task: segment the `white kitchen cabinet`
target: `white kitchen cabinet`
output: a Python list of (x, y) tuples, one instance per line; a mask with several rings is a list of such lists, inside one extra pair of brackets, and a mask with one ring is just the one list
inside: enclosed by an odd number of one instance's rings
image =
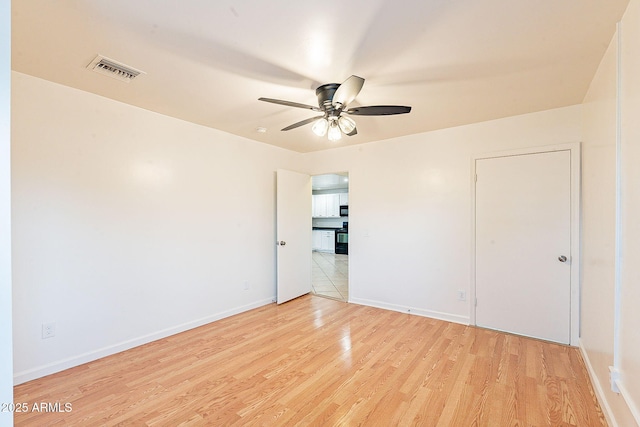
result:
[(318, 206), (318, 199), (316, 195), (312, 195), (312, 217), (317, 217), (317, 213), (318, 209), (317, 204)]
[(338, 194), (320, 194), (318, 195), (313, 195), (312, 200), (312, 211), (313, 217), (322, 218), (327, 218), (340, 217), (339, 212), (340, 200)]
[(312, 230), (312, 250), (317, 250), (315, 251), (321, 250), (322, 246), (322, 234), (323, 230)]
[(331, 202), (330, 198), (328, 194), (321, 194), (323, 195), (319, 195), (319, 207), (318, 216), (323, 217), (331, 217), (331, 213), (330, 206)]
[(340, 203), (339, 194), (326, 194), (327, 216), (330, 217), (339, 217), (340, 215), (339, 209)]
[(349, 204), (349, 194), (347, 193), (339, 193), (339, 204), (345, 206)]
[(322, 230), (321, 250), (324, 251), (331, 252), (335, 252), (335, 231), (331, 230), (330, 231), (326, 230)]
[(312, 249), (317, 251), (330, 252), (335, 252), (335, 230), (312, 230)]
[(313, 217), (319, 217), (317, 218), (327, 217), (327, 210), (326, 195), (322, 194), (320, 195), (313, 195), (312, 199), (313, 201), (312, 207)]

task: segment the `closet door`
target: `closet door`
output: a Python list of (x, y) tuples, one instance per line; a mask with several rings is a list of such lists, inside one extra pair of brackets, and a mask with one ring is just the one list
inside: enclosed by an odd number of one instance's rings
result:
[(565, 150), (476, 160), (476, 279), (476, 325), (484, 327), (566, 344), (570, 343), (571, 285), (570, 269), (571, 207), (571, 175), (570, 150)]

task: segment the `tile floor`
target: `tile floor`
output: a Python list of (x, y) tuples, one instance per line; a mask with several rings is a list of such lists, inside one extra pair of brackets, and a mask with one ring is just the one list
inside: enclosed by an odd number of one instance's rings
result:
[(312, 256), (313, 261), (312, 272), (312, 288), (314, 294), (348, 302), (348, 255), (320, 252), (313, 251)]

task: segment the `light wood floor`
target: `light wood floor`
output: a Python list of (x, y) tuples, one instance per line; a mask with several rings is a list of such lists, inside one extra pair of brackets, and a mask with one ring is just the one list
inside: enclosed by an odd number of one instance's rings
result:
[(246, 425), (495, 426), (597, 426), (606, 425), (594, 395), (578, 349), (486, 330), (308, 295), (280, 306), (270, 305), (15, 387), (15, 402), (49, 402), (72, 403), (71, 413), (15, 413), (15, 425), (151, 425), (162, 426), (189, 425)]

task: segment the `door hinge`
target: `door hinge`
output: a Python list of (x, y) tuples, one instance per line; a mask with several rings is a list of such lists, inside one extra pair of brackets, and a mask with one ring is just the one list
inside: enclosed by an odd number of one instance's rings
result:
[(478, 300), (476, 297), (475, 299), (475, 304), (476, 308), (478, 304)]
[(474, 176), (474, 181), (477, 182), (478, 177), (476, 173)]

